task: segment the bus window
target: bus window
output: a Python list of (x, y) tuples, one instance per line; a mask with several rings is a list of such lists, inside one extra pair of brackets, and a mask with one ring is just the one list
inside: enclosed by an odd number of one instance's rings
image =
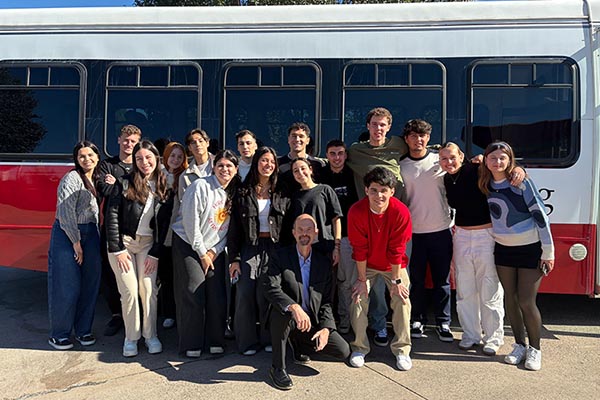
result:
[(122, 126), (126, 124), (134, 124), (142, 130), (143, 137), (154, 141), (160, 138), (169, 138), (173, 140), (182, 141), (187, 132), (199, 126), (200, 117), (201, 67), (194, 63), (178, 63), (170, 64), (149, 62), (136, 64), (124, 63), (114, 63), (109, 66), (106, 87), (105, 152), (109, 155), (118, 153), (117, 137)]
[(366, 116), (373, 107), (385, 107), (392, 113), (393, 119), (391, 134), (396, 135), (401, 135), (404, 124), (408, 119), (421, 118), (432, 124), (432, 134), (431, 143), (440, 143), (445, 139), (446, 85), (445, 69), (442, 64), (435, 61), (420, 61), (411, 61), (350, 62), (344, 69), (343, 108), (343, 116), (342, 129), (344, 141), (348, 144), (358, 141), (359, 137), (366, 129)]
[(321, 71), (317, 65), (312, 63), (265, 63), (253, 65), (232, 63), (227, 65), (225, 70), (223, 130), (224, 134), (223, 142), (226, 148), (236, 149), (235, 133), (243, 129), (248, 129), (256, 134), (259, 143), (273, 147), (281, 156), (289, 151), (287, 141), (287, 129), (293, 122), (306, 122), (311, 129), (311, 135), (318, 145), (320, 133), (319, 119), (320, 107), (319, 101), (320, 93)]
[(475, 62), (470, 69), (470, 88), (471, 94), (468, 121), (470, 139), (467, 144), (467, 149), (470, 154), (480, 153), (492, 140), (504, 140), (512, 145), (521, 163), (530, 166), (553, 166), (566, 167), (575, 162), (578, 152), (579, 133), (578, 122), (578, 103), (576, 99), (576, 88), (577, 72), (575, 63), (565, 59), (542, 59), (538, 60), (484, 60)]
[(65, 156), (70, 154), (82, 131), (83, 117), (83, 83), (85, 79), (85, 70), (82, 65), (70, 63), (60, 64), (36, 63), (24, 64), (7, 62), (0, 64), (0, 118), (2, 122), (0, 130), (0, 152), (7, 158), (34, 158), (43, 154), (49, 156)]

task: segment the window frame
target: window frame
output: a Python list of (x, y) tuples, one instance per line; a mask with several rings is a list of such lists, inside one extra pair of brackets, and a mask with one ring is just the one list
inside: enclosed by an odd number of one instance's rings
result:
[[(572, 100), (571, 136), (570, 140), (571, 150), (570, 154), (566, 157), (558, 159), (534, 159), (515, 155), (516, 160), (525, 167), (568, 168), (576, 163), (581, 153), (580, 145), (581, 137), (581, 120), (580, 109), (581, 105), (579, 69), (576, 61), (568, 57), (501, 57), (499, 58), (482, 58), (471, 61), (467, 66), (466, 134), (465, 143), (467, 154), (473, 154), (474, 150), (473, 135), (474, 119), (474, 90), (480, 88), (527, 88), (542, 87), (559, 89), (564, 88), (572, 88)], [(536, 64), (562, 64), (566, 62), (570, 65), (572, 77), (572, 84), (565, 83), (535, 84), (533, 80), (531, 84), (511, 83), (511, 69), (507, 70), (508, 84), (474, 84), (474, 71), (478, 65), (499, 65), (504, 63), (507, 67), (513, 65), (532, 64), (533, 72), (535, 73)]]
[[(185, 90), (189, 91), (195, 88), (197, 93), (197, 127), (201, 129), (202, 121), (202, 100), (203, 78), (204, 71), (199, 63), (193, 61), (183, 60), (150, 60), (148, 61), (117, 61), (111, 62), (107, 65), (105, 73), (105, 90), (103, 115), (102, 150), (105, 156), (110, 157), (111, 155), (108, 151), (108, 117), (109, 91), (132, 90), (132, 89), (141, 90), (155, 90), (159, 89), (168, 90)], [(171, 86), (171, 67), (178, 67), (181, 66), (192, 66), (198, 70), (198, 85), (175, 85)], [(168, 67), (167, 85), (141, 85), (140, 80), (140, 67)], [(110, 73), (113, 67), (130, 66), (137, 68), (136, 85), (110, 85)]]
[[(259, 89), (274, 90), (313, 89), (315, 92), (315, 121), (314, 126), (309, 126), (311, 130), (311, 136), (314, 140), (314, 153), (319, 155), (321, 140), (322, 91), (322, 70), (320, 65), (314, 61), (310, 60), (251, 60), (247, 61), (230, 61), (223, 65), (222, 107), (221, 116), (221, 132), (219, 137), (224, 146), (227, 141), (226, 133), (227, 131), (227, 93), (228, 89), (243, 90), (255, 90)], [(257, 81), (257, 85), (227, 85), (228, 74), (231, 69), (237, 67), (257, 67), (259, 71), (261, 67), (265, 67), (269, 68), (276, 67), (311, 67), (315, 72), (315, 85), (286, 85), (284, 82), (284, 73), (281, 74), (280, 85), (276, 85), (268, 84), (262, 85), (260, 72)], [(306, 122), (304, 121), (292, 121), (295, 122)]]
[[(441, 90), (442, 97), (441, 122), (441, 136), (442, 142), (445, 141), (446, 135), (447, 105), (447, 94), (448, 90), (447, 79), (447, 71), (445, 66), (441, 61), (434, 59), (384, 59), (380, 60), (353, 60), (345, 63), (343, 67), (341, 79), (342, 79), (341, 86), (342, 91), (341, 98), (340, 132), (342, 141), (346, 141), (345, 129), (346, 94), (348, 90), (355, 90), (380, 88), (384, 90), (404, 89), (419, 90), (417, 89)], [(412, 64), (427, 64), (436, 65), (440, 67), (442, 74), (442, 81), (441, 85), (412, 85)], [(379, 84), (379, 65), (408, 65), (408, 85), (398, 84), (391, 85), (385, 84), (383, 85)], [(375, 85), (346, 85), (346, 75), (348, 68), (354, 65), (374, 65), (375, 69)]]
[[(0, 89), (14, 88), (39, 90), (40, 89), (79, 89), (77, 133), (77, 141), (85, 140), (85, 117), (87, 102), (87, 70), (84, 64), (78, 61), (74, 60), (39, 61), (35, 60), (2, 60), (0, 63), (0, 68), (27, 68), (27, 83), (19, 85), (0, 85)], [(72, 158), (72, 148), (63, 153), (0, 153), (1, 159), (11, 161), (26, 160), (63, 160)], [(50, 85), (52, 67), (56, 67), (60, 68), (71, 67), (75, 68), (79, 74), (79, 85)], [(29, 85), (30, 73), (30, 68), (39, 68), (45, 67), (50, 69), (46, 85)]]

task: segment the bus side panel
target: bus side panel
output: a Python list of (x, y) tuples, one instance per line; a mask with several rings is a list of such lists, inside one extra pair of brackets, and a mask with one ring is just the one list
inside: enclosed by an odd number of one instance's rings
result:
[(56, 197), (57, 187), (62, 177), (70, 168), (64, 165), (11, 165), (0, 165), (0, 232), (0, 240), (2, 251), (0, 251), (0, 265), (5, 266), (43, 271), (47, 270), (47, 257), (50, 235), (50, 230), (55, 217)]
[[(596, 256), (595, 252), (596, 234), (596, 226), (589, 224), (552, 224), (551, 228), (553, 236), (555, 248), (555, 265), (554, 269), (548, 276), (543, 278), (540, 290), (543, 293), (572, 294), (583, 294), (592, 296), (594, 293), (594, 269)], [(577, 243), (583, 244), (587, 248), (588, 252), (586, 258), (581, 261), (575, 261), (570, 257), (569, 252), (570, 247)]]

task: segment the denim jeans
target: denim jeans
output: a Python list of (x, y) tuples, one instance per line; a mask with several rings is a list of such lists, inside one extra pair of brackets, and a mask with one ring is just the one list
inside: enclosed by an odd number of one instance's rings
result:
[(48, 292), (50, 329), (50, 336), (58, 339), (69, 338), (73, 329), (76, 336), (82, 336), (91, 333), (100, 282), (101, 272), (100, 243), (98, 226), (93, 223), (79, 225), (83, 255), (83, 265), (79, 265), (75, 262), (73, 245), (65, 233), (60, 227), (59, 221), (55, 221), (52, 227), (48, 260)]
[(374, 277), (371, 283), (371, 288), (369, 294), (368, 324), (371, 329), (376, 332), (386, 328), (387, 321), (388, 307), (385, 294), (386, 287), (384, 278), (378, 275)]

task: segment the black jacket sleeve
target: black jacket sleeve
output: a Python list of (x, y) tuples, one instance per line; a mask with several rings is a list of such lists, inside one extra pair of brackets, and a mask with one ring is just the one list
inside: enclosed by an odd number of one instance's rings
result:
[[(120, 189), (114, 192), (108, 199), (107, 211), (105, 221), (105, 225), (108, 247), (108, 252), (112, 253), (125, 250), (120, 233), (119, 226), (120, 219), (119, 217), (123, 203), (123, 197)], [(116, 188), (120, 188), (122, 185), (115, 185)]]

